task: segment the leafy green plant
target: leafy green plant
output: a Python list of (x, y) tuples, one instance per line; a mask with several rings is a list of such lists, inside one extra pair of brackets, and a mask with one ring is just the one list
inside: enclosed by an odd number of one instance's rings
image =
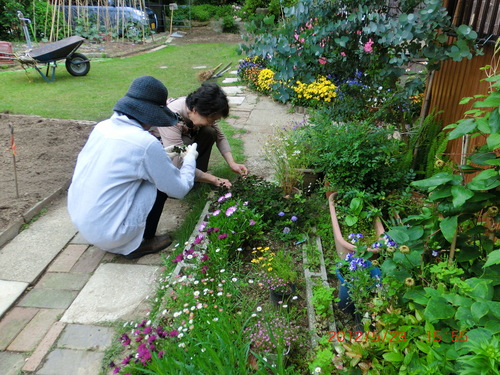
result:
[(317, 283), (313, 288), (312, 304), (313, 304), (316, 314), (323, 318), (328, 318), (331, 314), (332, 305), (335, 299), (334, 296), (335, 288), (323, 285), (322, 283)]
[(239, 28), (233, 16), (229, 15), (227, 15), (222, 18), (222, 31), (226, 33), (237, 33), (239, 32)]

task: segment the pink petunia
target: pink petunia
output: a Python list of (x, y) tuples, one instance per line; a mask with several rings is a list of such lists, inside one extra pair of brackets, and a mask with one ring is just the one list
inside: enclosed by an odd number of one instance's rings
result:
[(326, 64), (327, 63), (327, 59), (324, 57), (320, 57), (318, 60), (318, 62), (322, 65)]
[(345, 52), (341, 52), (340, 55), (344, 57), (346, 57), (346, 53)]
[(364, 48), (364, 52), (369, 53), (371, 53), (373, 50), (372, 46), (374, 43), (371, 38), (370, 38), (368, 42), (365, 44), (363, 48)]

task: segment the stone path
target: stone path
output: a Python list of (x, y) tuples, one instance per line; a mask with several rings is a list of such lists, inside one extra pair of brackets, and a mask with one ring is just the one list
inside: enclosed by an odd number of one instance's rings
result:
[[(163, 260), (160, 254), (149, 255), (134, 261), (129, 261), (122, 257), (107, 253), (86, 242), (73, 227), (66, 209), (66, 195), (49, 205), (47, 212), (29, 227), (0, 249), (0, 375), (34, 374), (39, 375), (99, 375), (102, 370), (104, 352), (111, 344), (115, 333), (112, 323), (145, 318), (148, 308), (147, 296), (153, 294), (156, 288), (156, 279), (159, 274)], [(272, 172), (259, 152), (273, 131), (273, 126), (302, 120), (305, 115), (291, 113), (287, 107), (276, 103), (265, 97), (258, 96), (241, 86), (224, 87), (230, 99), (231, 107), (229, 122), (235, 127), (246, 131), (242, 136), (246, 158), (245, 163), (251, 173), (268, 179)], [(167, 212), (182, 211), (183, 200), (168, 199), (157, 231), (164, 233), (177, 228), (183, 218), (169, 216)]]

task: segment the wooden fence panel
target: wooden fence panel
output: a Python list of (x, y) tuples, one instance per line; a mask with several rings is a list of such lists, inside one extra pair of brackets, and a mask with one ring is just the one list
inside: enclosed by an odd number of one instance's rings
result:
[[(436, 117), (443, 122), (443, 127), (452, 124), (465, 117), (464, 113), (472, 108), (472, 101), (464, 105), (459, 104), (462, 98), (487, 94), (489, 89), (489, 83), (483, 80), (486, 76), (486, 72), (479, 69), (492, 63), (494, 46), (489, 44), (484, 46), (484, 54), (481, 56), (477, 56), (470, 60), (464, 60), (460, 62), (448, 61), (442, 63), (440, 70), (435, 73), (432, 83), (431, 92), (429, 110), (444, 111)], [(477, 137), (468, 140), (468, 144), (465, 144), (466, 148), (464, 150), (464, 140), (461, 138), (449, 142), (447, 152), (453, 162), (459, 163), (463, 162), (462, 156), (469, 153), (486, 142), (484, 137)]]

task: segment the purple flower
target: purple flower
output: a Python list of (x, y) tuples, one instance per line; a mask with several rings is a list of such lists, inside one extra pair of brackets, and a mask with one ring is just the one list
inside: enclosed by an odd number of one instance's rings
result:
[(233, 213), (237, 211), (237, 207), (236, 206), (233, 206), (229, 207), (226, 211), (226, 216), (228, 217), (232, 215)]
[(199, 228), (200, 233), (201, 232), (205, 230), (207, 223), (208, 222), (202, 222), (202, 223)]
[(284, 227), (283, 232), (284, 233), (286, 233), (284, 234), (290, 233), (291, 229), (288, 227)]
[(215, 216), (219, 215), (220, 214), (220, 210), (217, 210), (213, 212), (212, 215)]
[(298, 220), (299, 219), (295, 216), (292, 216), (291, 219), (292, 222), (294, 222)]
[(198, 234), (193, 242), (193, 244), (200, 244), (204, 238), (204, 235), (200, 235), (202, 234), (199, 235)]
[(282, 217), (286, 214), (284, 212), (280, 212), (279, 211), (278, 216)]
[(220, 235), (219, 234), (218, 239), (224, 239), (228, 237), (229, 236), (225, 233)]
[(181, 253), (177, 255), (175, 259), (172, 260), (172, 262), (177, 263), (183, 260), (184, 258), (184, 257), (183, 253)]
[(228, 199), (232, 197), (232, 194), (233, 193), (229, 192), (225, 194), (224, 197), (226, 199)]
[(179, 332), (180, 331), (174, 330), (170, 331), (168, 334), (168, 336), (173, 337), (174, 337), (178, 336)]
[(379, 242), (376, 242), (372, 244), (372, 248), (376, 249), (381, 247), (382, 245), (383, 247), (383, 244)]
[(439, 254), (439, 252), (435, 250), (432, 251), (432, 256), (435, 257), (437, 257)]
[(249, 224), (251, 226), (255, 225), (257, 223), (252, 219), (250, 219)]
[(201, 261), (206, 261), (210, 258), (209, 257), (207, 254), (203, 254), (202, 258), (201, 256)]
[(121, 337), (120, 340), (121, 340), (123, 345), (126, 346), (128, 346), (129, 345), (131, 341), (127, 334), (124, 333)]

